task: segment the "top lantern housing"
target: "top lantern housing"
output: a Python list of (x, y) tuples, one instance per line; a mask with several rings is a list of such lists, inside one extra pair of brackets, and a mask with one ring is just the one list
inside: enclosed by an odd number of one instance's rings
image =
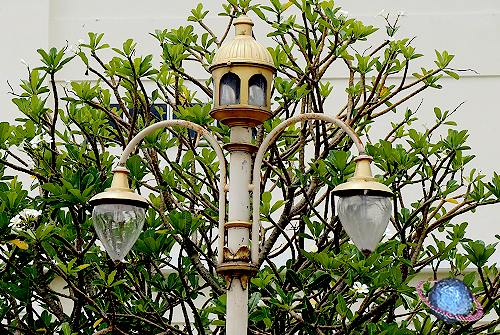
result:
[(214, 107), (211, 112), (211, 116), (227, 126), (243, 126), (256, 127), (273, 116), (270, 105), (272, 82), (276, 70), (272, 56), (265, 47), (254, 39), (252, 32), (253, 23), (247, 15), (242, 15), (234, 21), (235, 35), (233, 39), (221, 46), (214, 57), (210, 70), (214, 83)]

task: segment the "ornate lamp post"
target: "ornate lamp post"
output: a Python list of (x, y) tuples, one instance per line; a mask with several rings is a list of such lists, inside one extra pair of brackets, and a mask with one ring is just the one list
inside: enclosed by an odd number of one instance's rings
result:
[[(252, 128), (259, 125), (273, 116), (270, 107), (270, 96), (273, 77), (276, 71), (272, 57), (265, 47), (252, 37), (252, 22), (245, 14), (234, 21), (235, 37), (219, 49), (214, 58), (210, 68), (214, 82), (214, 107), (210, 115), (230, 127), (230, 143), (224, 146), (230, 152), (228, 221), (219, 229), (218, 272), (225, 277), (227, 290), (226, 334), (246, 334), (248, 322), (248, 296), (247, 287), (249, 278), (257, 272), (257, 265), (250, 262), (250, 198), (249, 187), (251, 180), (252, 154), (258, 149), (252, 143)], [(222, 244), (227, 234), (227, 245)]]
[[(134, 137), (125, 149), (114, 173), (112, 186), (104, 192), (92, 198), (94, 226), (110, 257), (116, 261), (123, 259), (140, 234), (145, 216), (146, 200), (129, 189), (125, 163), (130, 154), (147, 134), (164, 127), (181, 126), (194, 130), (204, 136), (217, 153), (220, 166), (219, 201), (218, 272), (225, 277), (227, 290), (226, 335), (247, 335), (248, 321), (248, 279), (258, 271), (260, 235), (260, 172), (264, 154), (285, 128), (297, 122), (308, 120), (320, 120), (333, 123), (343, 129), (353, 140), (359, 153), (355, 175), (347, 182), (335, 188), (333, 193), (339, 196), (339, 217), (346, 231), (358, 248), (367, 256), (374, 250), (385, 230), (391, 214), (390, 189), (373, 178), (370, 169), (371, 157), (367, 156), (361, 141), (355, 132), (341, 120), (325, 114), (304, 114), (287, 119), (270, 132), (259, 148), (252, 144), (252, 129), (273, 116), (270, 107), (270, 96), (273, 76), (276, 72), (270, 52), (252, 37), (252, 22), (245, 14), (234, 21), (236, 34), (234, 38), (219, 49), (210, 68), (214, 82), (214, 107), (210, 115), (230, 127), (230, 142), (223, 147), (229, 151), (230, 160), (229, 175), (230, 182), (226, 186), (226, 171), (223, 152), (217, 141), (207, 130), (189, 121), (173, 120), (158, 122), (146, 128)], [(250, 196), (251, 192), (253, 196), (253, 220), (250, 221)], [(226, 192), (230, 192), (226, 222)], [(256, 152), (255, 158), (252, 177), (252, 155)]]

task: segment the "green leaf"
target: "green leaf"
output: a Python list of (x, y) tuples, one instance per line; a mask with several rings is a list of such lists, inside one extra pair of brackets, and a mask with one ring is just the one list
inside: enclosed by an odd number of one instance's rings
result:
[(63, 334), (66, 335), (72, 335), (71, 333), (71, 329), (69, 324), (68, 322), (64, 322), (61, 326), (62, 331), (63, 329)]
[(260, 292), (255, 292), (250, 296), (249, 301), (249, 306), (248, 308), (249, 312), (252, 312), (257, 306), (262, 296)]
[(459, 75), (454, 72), (450, 71), (443, 71), (447, 74), (457, 80), (459, 79)]
[(286, 272), (286, 280), (294, 287), (301, 289), (303, 289), (303, 282), (300, 278), (298, 274), (292, 269), (288, 268)]
[(437, 107), (434, 107), (434, 111), (435, 115), (438, 120), (441, 120), (442, 116), (441, 110)]
[(342, 295), (340, 294), (337, 295), (337, 300), (336, 311), (343, 317), (345, 317), (347, 315), (348, 309), (347, 305)]
[(107, 284), (109, 287), (113, 283), (115, 275), (116, 275), (117, 271), (115, 270), (111, 272), (108, 276), (107, 280)]
[(310, 290), (317, 290), (324, 289), (328, 287), (331, 281), (331, 277), (330, 274), (323, 271), (317, 271), (313, 280), (307, 287)]
[(305, 305), (305, 307), (302, 311), (302, 316), (305, 322), (311, 324), (315, 323), (317, 319), (317, 316), (315, 311), (311, 303), (307, 297), (304, 297), (302, 301), (303, 301), (303, 305)]
[(283, 200), (279, 200), (277, 201), (275, 202), (277, 203), (274, 203), (270, 210), (271, 213), (275, 212), (277, 210), (284, 205), (287, 201)]
[(472, 272), (467, 274), (466, 274), (463, 279), (463, 282), (468, 286), (472, 286), (474, 284), (476, 275), (476, 272)]

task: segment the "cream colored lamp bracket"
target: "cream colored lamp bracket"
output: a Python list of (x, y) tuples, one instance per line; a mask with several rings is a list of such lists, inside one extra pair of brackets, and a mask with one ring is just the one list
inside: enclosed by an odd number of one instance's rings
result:
[(255, 187), (255, 185), (260, 185), (260, 173), (263, 157), (269, 146), (276, 141), (282, 132), (289, 126), (298, 122), (309, 120), (319, 120), (332, 123), (341, 128), (353, 141), (358, 151), (358, 156), (355, 160), (357, 163), (355, 174), (347, 182), (336, 187), (333, 192), (338, 194), (342, 192), (360, 192), (367, 190), (387, 196), (392, 195), (392, 191), (386, 186), (378, 182), (372, 175), (370, 165), (372, 158), (366, 154), (364, 146), (360, 138), (351, 127), (341, 120), (335, 117), (321, 113), (307, 113), (292, 117), (284, 121), (274, 128), (263, 141), (255, 158), (253, 174), (253, 202), (252, 225), (252, 240), (251, 258), (253, 265), (258, 263), (260, 239), (260, 187)]
[(126, 162), (130, 155), (136, 148), (139, 143), (149, 134), (157, 130), (169, 127), (184, 127), (195, 131), (203, 136), (211, 145), (216, 153), (219, 160), (220, 175), (219, 184), (219, 219), (218, 260), (220, 264), (222, 261), (222, 252), (224, 245), (224, 235), (226, 200), (225, 193), (227, 189), (226, 184), (226, 169), (225, 158), (221, 148), (216, 139), (205, 129), (199, 125), (189, 121), (181, 120), (167, 120), (152, 124), (141, 131), (130, 141), (124, 150), (116, 168), (113, 171), (114, 173), (111, 187), (93, 197), (89, 202), (92, 205), (103, 203), (116, 201), (123, 202), (130, 202), (143, 207), (148, 207), (148, 201), (141, 196), (131, 190), (128, 185), (128, 170), (125, 166)]

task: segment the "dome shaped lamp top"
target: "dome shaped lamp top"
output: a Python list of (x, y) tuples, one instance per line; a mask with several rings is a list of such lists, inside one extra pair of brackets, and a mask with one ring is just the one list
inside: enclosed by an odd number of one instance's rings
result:
[(215, 56), (210, 67), (211, 72), (216, 68), (223, 66), (230, 66), (234, 64), (256, 64), (270, 68), (274, 72), (276, 71), (272, 57), (268, 50), (260, 43), (253, 38), (252, 33), (253, 21), (246, 15), (241, 15), (235, 20), (233, 24), (235, 27), (235, 37), (231, 40), (220, 47)]

